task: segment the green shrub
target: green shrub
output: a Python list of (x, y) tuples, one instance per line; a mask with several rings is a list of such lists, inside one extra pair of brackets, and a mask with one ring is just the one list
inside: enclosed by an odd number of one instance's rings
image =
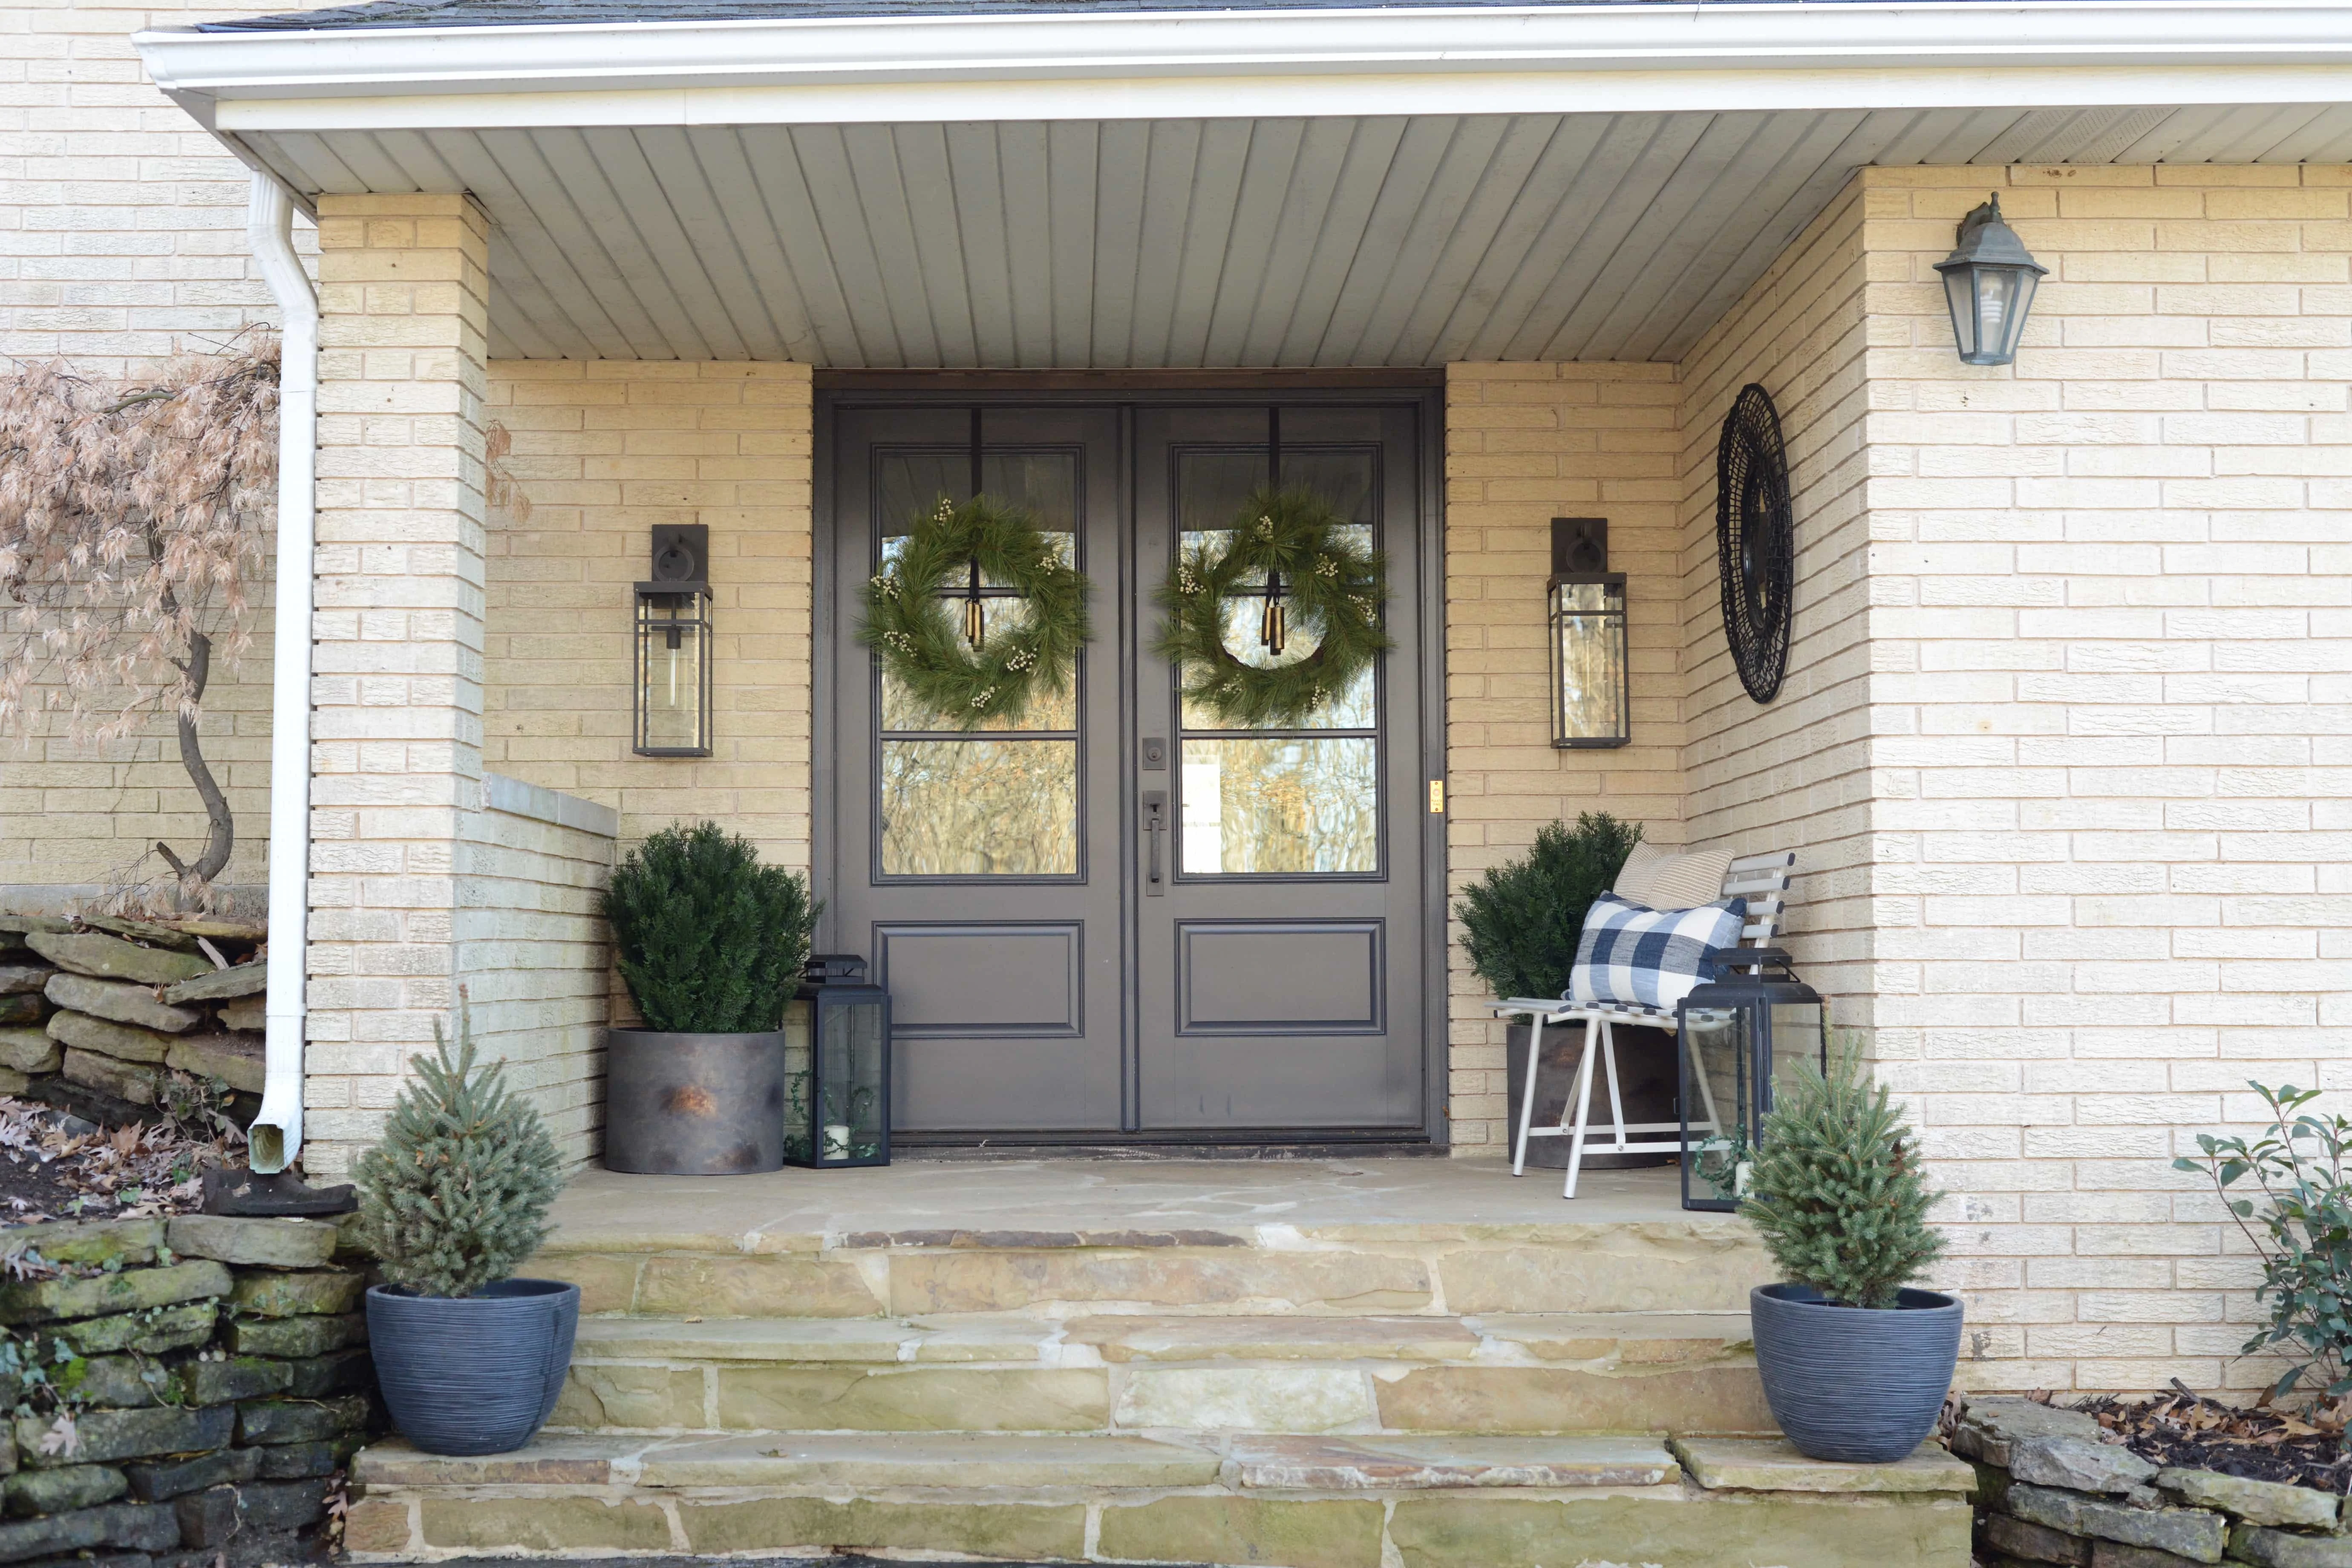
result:
[(1465, 889), (1454, 908), (1466, 931), (1462, 942), (1476, 973), (1498, 998), (1564, 996), (1590, 903), (1612, 887), (1642, 834), (1641, 828), (1603, 813), (1584, 813), (1572, 830), (1558, 821), (1541, 827), (1528, 856), (1490, 870)]
[(1827, 1074), (1808, 1058), (1777, 1088), (1774, 1108), (1763, 1122), (1740, 1212), (1757, 1227), (1784, 1279), (1813, 1287), (1837, 1304), (1874, 1309), (1894, 1308), (1900, 1289), (1940, 1258), (1945, 1239), (1926, 1220), (1937, 1195), (1924, 1183), (1917, 1142), (1885, 1086), (1874, 1084), (1849, 1041), (1834, 1049)]
[[(2352, 1176), (2345, 1167), (2352, 1148), (2352, 1124), (2340, 1115), (2325, 1118), (2302, 1110), (2320, 1091), (2250, 1084), (2271, 1110), (2272, 1127), (2257, 1141), (2198, 1135), (2201, 1157), (2175, 1159), (2175, 1169), (2206, 1175), (2263, 1262), (2256, 1299), (2270, 1310), (2271, 1324), (2244, 1343), (2245, 1354), (2276, 1351), (2295, 1362), (2273, 1385), (2272, 1395), (2284, 1394), (2309, 1378), (2331, 1400), (2352, 1391)], [(2249, 1176), (2263, 1201), (2231, 1197), (2227, 1190)]]
[(508, 1089), (501, 1063), (479, 1065), (462, 1003), (455, 1057), (436, 1019), (435, 1058), (419, 1058), (393, 1110), (383, 1141), (361, 1157), (355, 1172), (360, 1205), (357, 1239), (378, 1258), (387, 1281), (432, 1297), (462, 1297), (513, 1275), (550, 1234), (543, 1218), (561, 1184), (559, 1155), (537, 1110)]
[(777, 1030), (804, 967), (816, 911), (803, 877), (779, 868), (761, 866), (753, 844), (707, 822), (685, 830), (674, 826), (653, 835), (624, 858), (603, 898), (602, 909), (614, 933), (620, 973), (648, 1030), (688, 1033), (750, 1033)]

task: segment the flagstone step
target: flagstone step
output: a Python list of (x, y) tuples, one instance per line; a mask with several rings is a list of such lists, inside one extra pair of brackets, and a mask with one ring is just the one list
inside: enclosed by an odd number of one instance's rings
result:
[[(542, 1436), (520, 1453), (466, 1459), (424, 1456), (394, 1440), (358, 1456), (345, 1543), (358, 1562), (426, 1561), (482, 1553), (536, 1555), (644, 1552), (818, 1554), (839, 1550), (908, 1552), (961, 1561), (1248, 1563), (1273, 1568), (1558, 1568), (1568, 1563), (1669, 1563), (1685, 1568), (1782, 1563), (1790, 1568), (1966, 1568), (1973, 1471), (1930, 1447), (1900, 1467), (1833, 1467), (1800, 1460), (1781, 1444), (1683, 1443), (1683, 1463), (1657, 1438), (1570, 1436), (1324, 1436), (1257, 1433), (1214, 1438), (1118, 1436), (832, 1436), (769, 1432), (657, 1438)], [(1726, 1481), (1711, 1488), (1694, 1479), (1701, 1469)]]
[(584, 1313), (677, 1317), (831, 1320), (1018, 1312), (1061, 1319), (1115, 1313), (1198, 1316), (1484, 1314), (1744, 1311), (1748, 1289), (1772, 1278), (1760, 1242), (1737, 1217), (1695, 1215), (1681, 1219), (1591, 1224), (1275, 1226), (1217, 1230), (754, 1232), (730, 1237), (572, 1222), (548, 1243), (528, 1271), (580, 1284)]
[(1746, 1312), (1500, 1314), (1474, 1317), (1197, 1316), (1111, 1315), (1056, 1321), (1019, 1314), (942, 1314), (919, 1318), (838, 1320), (591, 1317), (580, 1321), (576, 1353), (595, 1359), (730, 1362), (965, 1363), (1035, 1361), (1048, 1365), (1219, 1361), (1591, 1361), (1611, 1357), (1644, 1362), (1701, 1361), (1743, 1351), (1749, 1341)]
[(1753, 1365), (1745, 1313), (1637, 1313), (1394, 1317), (1268, 1317), (1102, 1316), (1062, 1321), (1009, 1313), (835, 1321), (591, 1318), (581, 1321), (571, 1379), (551, 1425), (564, 1431), (1155, 1432), (1769, 1432), (1774, 1429)]

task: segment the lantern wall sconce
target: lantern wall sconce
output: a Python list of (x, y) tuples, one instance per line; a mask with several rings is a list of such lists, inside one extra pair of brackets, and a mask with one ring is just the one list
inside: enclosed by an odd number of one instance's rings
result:
[(1969, 365), (1994, 366), (2012, 363), (2039, 281), (2049, 270), (2035, 261), (2000, 214), (1997, 192), (1961, 219), (1953, 253), (1935, 267), (1943, 279), (1960, 359)]
[(635, 584), (633, 749), (637, 755), (671, 758), (709, 756), (712, 751), (712, 595), (708, 576), (708, 525), (656, 525), (652, 529), (650, 580)]
[(1607, 519), (1555, 517), (1551, 523), (1551, 572), (1548, 587), (1548, 618), (1554, 747), (1566, 749), (1617, 747), (1630, 743), (1630, 677), (1625, 574), (1608, 570)]

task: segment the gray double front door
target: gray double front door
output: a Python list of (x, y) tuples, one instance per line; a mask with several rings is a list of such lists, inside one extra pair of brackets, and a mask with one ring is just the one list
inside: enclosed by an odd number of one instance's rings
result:
[[(891, 403), (838, 396), (829, 405), (827, 587), (832, 631), (828, 748), (830, 939), (866, 952), (892, 995), (894, 1128), (918, 1142), (1271, 1142), (1421, 1137), (1430, 1122), (1424, 899), (1431, 834), (1420, 658), (1423, 479), (1420, 404)], [(1389, 560), (1387, 626), (1398, 647), (1349, 690), (1297, 727), (1235, 730), (1181, 699), (1177, 669), (1152, 653), (1162, 615), (1152, 600), (1180, 550), (1227, 529), (1276, 467), (1285, 487), (1310, 486)], [(864, 585), (919, 516), (974, 490), (1031, 510), (1090, 581), (1093, 634), (1070, 691), (970, 733), (922, 707), (856, 641)], [(1247, 662), (1267, 661), (1255, 608), (1236, 605), (1226, 646)], [(1000, 631), (1026, 612), (1016, 597), (984, 601)], [(1282, 659), (1311, 652), (1312, 638), (1293, 637)]]

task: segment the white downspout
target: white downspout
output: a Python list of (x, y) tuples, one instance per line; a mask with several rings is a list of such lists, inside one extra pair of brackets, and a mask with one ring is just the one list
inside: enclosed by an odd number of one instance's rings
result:
[(319, 310), (317, 297), (291, 242), (291, 198), (274, 178), (256, 171), (251, 177), (248, 224), (249, 244), (282, 316), (273, 670), (265, 1086), (261, 1108), (249, 1131), (251, 1168), (267, 1174), (289, 1169), (302, 1144), (311, 721), (312, 630)]

